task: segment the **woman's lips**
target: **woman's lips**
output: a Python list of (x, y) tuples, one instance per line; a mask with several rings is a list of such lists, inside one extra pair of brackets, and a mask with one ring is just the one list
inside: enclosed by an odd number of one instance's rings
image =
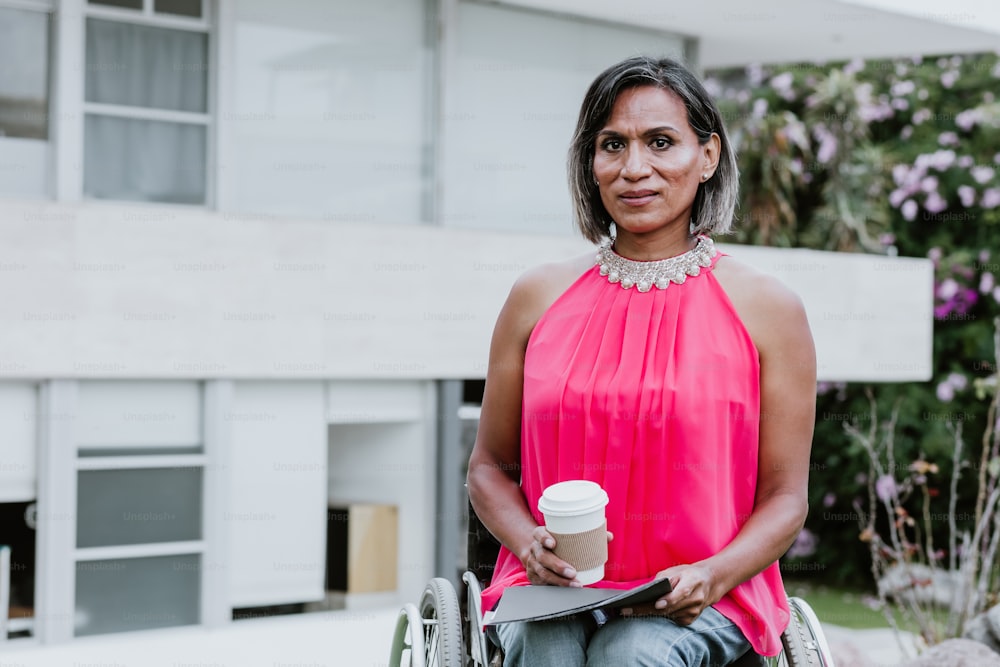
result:
[(636, 207), (642, 206), (648, 203), (657, 197), (656, 191), (644, 190), (642, 191), (627, 192), (619, 195), (619, 199), (626, 205)]

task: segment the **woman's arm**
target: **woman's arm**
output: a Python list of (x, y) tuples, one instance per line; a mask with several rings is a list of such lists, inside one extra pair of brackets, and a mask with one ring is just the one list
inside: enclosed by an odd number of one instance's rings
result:
[(719, 553), (700, 562), (668, 568), (658, 574), (671, 578), (673, 591), (657, 603), (657, 608), (680, 623), (689, 624), (708, 606), (715, 603), (734, 587), (762, 571), (785, 553), (801, 530), (807, 514), (807, 491), (811, 444), (815, 419), (816, 364), (814, 344), (803, 307), (797, 296), (773, 278), (757, 274), (743, 277), (742, 285), (733, 289), (730, 295), (753, 338), (759, 352), (761, 404), (757, 485), (753, 512), (733, 541)]
[(491, 344), (483, 404), (476, 441), (470, 458), (467, 480), (470, 499), (476, 513), (484, 525), (503, 545), (520, 558), (533, 584), (572, 585), (577, 573), (550, 550), (556, 545), (553, 538), (534, 521), (520, 486), (520, 448), (524, 358), (530, 332), (553, 298), (542, 268), (521, 276), (515, 284), (498, 317)]

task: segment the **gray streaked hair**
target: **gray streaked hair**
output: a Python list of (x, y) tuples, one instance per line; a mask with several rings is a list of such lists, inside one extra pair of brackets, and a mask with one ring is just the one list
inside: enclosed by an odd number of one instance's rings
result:
[(694, 74), (673, 59), (636, 56), (617, 63), (598, 75), (588, 90), (582, 104), (568, 157), (569, 182), (576, 223), (585, 237), (596, 244), (608, 234), (612, 220), (604, 206), (594, 178), (593, 165), (597, 134), (606, 125), (619, 94), (624, 90), (645, 86), (655, 86), (675, 93), (686, 107), (688, 123), (703, 146), (715, 132), (720, 138), (720, 159), (715, 174), (707, 181), (699, 184), (692, 208), (691, 230), (693, 234), (708, 233), (724, 234), (731, 229), (738, 197), (739, 179), (736, 157), (723, 124), (722, 117), (714, 101)]

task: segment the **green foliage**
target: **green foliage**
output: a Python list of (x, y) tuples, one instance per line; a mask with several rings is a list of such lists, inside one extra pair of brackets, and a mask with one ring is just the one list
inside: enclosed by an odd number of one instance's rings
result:
[[(948, 426), (961, 421), (969, 459), (979, 463), (991, 378), (995, 373), (992, 320), (1000, 313), (1000, 177), (1000, 57), (994, 53), (832, 64), (804, 64), (713, 73), (707, 83), (718, 99), (740, 158), (742, 199), (735, 242), (932, 258), (935, 264), (933, 377), (930, 383), (819, 385), (808, 518), (803, 537), (785, 561), (812, 563), (799, 571), (844, 585), (871, 584), (869, 547), (861, 541), (857, 507), (867, 502), (868, 456), (844, 433), (845, 420), (864, 430), (871, 415), (866, 389), (874, 391), (882, 423), (898, 407), (896, 449), (902, 468), (921, 458), (938, 465), (928, 479), (937, 544), (947, 545), (948, 486), (954, 440)], [(974, 510), (976, 469), (963, 470), (956, 514), (960, 528), (970, 526)]]

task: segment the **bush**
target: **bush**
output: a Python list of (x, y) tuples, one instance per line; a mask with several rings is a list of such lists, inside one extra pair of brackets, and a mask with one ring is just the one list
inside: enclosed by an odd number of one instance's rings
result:
[[(935, 265), (933, 378), (931, 382), (870, 385), (820, 383), (817, 389), (817, 418), (810, 489), (810, 512), (804, 533), (786, 556), (784, 568), (845, 585), (872, 584), (869, 545), (858, 539), (865, 521), (857, 507), (867, 498), (870, 462), (864, 448), (845, 431), (845, 422), (863, 431), (873, 418), (868, 392), (875, 398), (878, 421), (888, 421), (895, 410), (895, 447), (898, 461), (932, 460), (940, 471), (928, 483), (929, 512), (942, 518), (949, 513), (946, 486), (952, 472), (953, 425), (961, 422), (972, 460), (978, 460), (987, 423), (986, 404), (976, 389), (994, 373), (992, 321), (1000, 311), (1000, 102), (994, 97), (1000, 75), (998, 54), (974, 54), (820, 65), (810, 64), (713, 72), (706, 83), (717, 97), (740, 156), (743, 200), (735, 242), (932, 258)], [(970, 518), (974, 511), (975, 489), (960, 485), (956, 515)], [(945, 520), (933, 523), (937, 544), (947, 544)]]

